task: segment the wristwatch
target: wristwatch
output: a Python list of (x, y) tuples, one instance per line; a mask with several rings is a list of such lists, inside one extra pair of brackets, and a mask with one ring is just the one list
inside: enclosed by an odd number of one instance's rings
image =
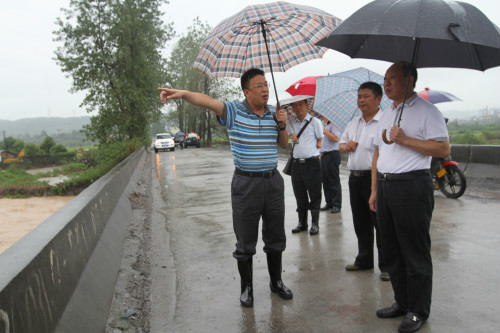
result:
[(279, 124), (277, 124), (277, 127), (279, 130), (280, 131), (286, 130), (286, 125), (282, 127), (279, 126)]

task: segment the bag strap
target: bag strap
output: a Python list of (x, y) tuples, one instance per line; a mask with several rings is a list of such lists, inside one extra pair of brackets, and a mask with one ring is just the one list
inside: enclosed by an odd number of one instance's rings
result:
[(309, 124), (311, 122), (312, 118), (312, 116), (301, 129), (298, 134), (297, 136), (297, 140)]
[[(297, 135), (297, 139), (299, 139), (300, 136), (309, 124), (311, 122), (312, 118), (312, 116), (301, 129)], [(292, 146), (292, 150), (291, 152), (293, 155), (293, 151), (295, 144), (295, 142)]]

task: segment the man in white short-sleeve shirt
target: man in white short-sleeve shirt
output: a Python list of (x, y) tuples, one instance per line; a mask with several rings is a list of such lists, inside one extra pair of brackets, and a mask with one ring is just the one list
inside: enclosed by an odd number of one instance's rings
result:
[[(306, 231), (308, 227), (307, 216), (309, 210), (311, 213), (311, 228), (309, 231), (310, 235), (316, 235), (319, 231), (319, 216), (321, 201), (321, 169), (319, 156), (323, 135), (323, 125), (319, 119), (311, 115), (308, 111), (307, 96), (296, 96), (290, 99), (293, 111), (297, 117), (287, 121), (287, 131), (291, 136), (294, 144), (293, 149), (293, 160), (291, 172), (291, 177), (292, 185), (297, 204), (298, 224), (292, 231), (292, 233), (298, 233), (302, 231)], [(299, 138), (297, 137), (302, 129), (304, 129)]]
[[(434, 206), (433, 181), (429, 171), (432, 156), (446, 158), (451, 153), (445, 119), (435, 106), (419, 97), (414, 91), (417, 78), (417, 71), (410, 63), (398, 62), (387, 70), (384, 80), (384, 90), (387, 97), (395, 102), (384, 110), (380, 119), (378, 133), (375, 139), (375, 149), (372, 162), (372, 191), (369, 202), (372, 210), (376, 211), (382, 242), (382, 250), (394, 293), (395, 302), (392, 306), (378, 310), (376, 313), (379, 318), (391, 318), (405, 316), (399, 327), (399, 332), (416, 332), (429, 317), (432, 291), (432, 273), (431, 242), (429, 230)], [(406, 101), (404, 96), (408, 84), (408, 89)]]
[(380, 234), (376, 219), (376, 213), (370, 209), (369, 200), (371, 193), (371, 176), (372, 158), (375, 148), (374, 143), (377, 136), (379, 123), (382, 113), (379, 109), (383, 94), (382, 88), (377, 82), (363, 82), (358, 89), (358, 107), (363, 114), (354, 118), (348, 123), (340, 141), (340, 151), (345, 154), (349, 154), (347, 165), (350, 170), (349, 183), (349, 194), (354, 228), (358, 242), (358, 253), (354, 262), (346, 266), (346, 271), (358, 271), (374, 268), (374, 235), (378, 252), (378, 266), (381, 272), (380, 277), (383, 281), (389, 281), (389, 276), (386, 270), (381, 248)]

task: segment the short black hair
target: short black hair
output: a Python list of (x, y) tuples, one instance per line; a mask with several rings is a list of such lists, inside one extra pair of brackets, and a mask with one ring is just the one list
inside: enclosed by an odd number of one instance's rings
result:
[(256, 68), (251, 68), (243, 73), (240, 80), (241, 80), (241, 86), (242, 90), (249, 89), (248, 85), (250, 80), (254, 77), (258, 75), (260, 75), (265, 76), (265, 72), (260, 69)]
[(383, 91), (381, 86), (378, 83), (370, 81), (368, 81), (361, 84), (358, 89), (358, 94), (361, 89), (370, 89), (376, 97), (382, 96), (383, 95)]
[(401, 69), (405, 78), (408, 78), (408, 73), (409, 75), (414, 77), (414, 83), (413, 88), (415, 88), (418, 76), (416, 68), (414, 65), (408, 62), (404, 61), (399, 61), (394, 64)]

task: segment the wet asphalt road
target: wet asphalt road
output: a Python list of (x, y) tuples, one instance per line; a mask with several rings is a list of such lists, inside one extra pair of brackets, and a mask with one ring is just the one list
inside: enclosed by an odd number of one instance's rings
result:
[[(308, 233), (292, 234), (291, 230), (296, 224), (295, 201), (289, 176), (284, 176), (285, 184), (287, 248), (283, 255), (283, 281), (294, 293), (293, 300), (285, 301), (270, 292), (266, 260), (260, 238), (254, 260), (254, 308), (248, 309), (239, 305), (239, 277), (235, 260), (232, 256), (235, 240), (232, 228), (230, 196), (230, 185), (234, 167), (229, 149), (201, 148), (189, 148), (154, 154), (152, 169), (156, 174), (153, 187), (154, 196), (152, 234), (151, 332), (396, 332), (402, 318), (380, 319), (375, 316), (375, 310), (393, 304), (393, 295), (390, 283), (381, 281), (378, 269), (359, 272), (346, 272), (344, 267), (354, 261), (357, 251), (348, 195), (348, 172), (343, 161), (341, 176), (343, 195), (343, 205), (341, 213), (320, 212), (320, 234), (311, 237)], [(431, 316), (420, 332), (499, 332), (500, 322), (497, 306), (500, 295), (500, 191), (476, 186), (469, 180), (470, 185), (463, 197), (457, 200), (445, 198), (438, 190), (435, 194), (435, 208), (431, 228), (434, 280)], [(282, 170), (286, 158), (282, 155), (277, 169)]]

